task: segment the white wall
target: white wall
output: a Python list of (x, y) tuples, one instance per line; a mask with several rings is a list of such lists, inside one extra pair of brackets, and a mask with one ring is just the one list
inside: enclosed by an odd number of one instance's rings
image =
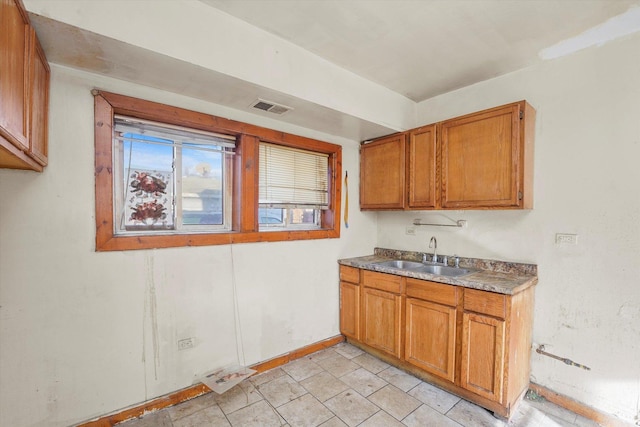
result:
[[(589, 366), (590, 372), (532, 353), (532, 381), (627, 420), (638, 419), (640, 400), (640, 166), (640, 35), (582, 52), (431, 99), (419, 105), (419, 122), (426, 124), (526, 98), (537, 110), (535, 149), (535, 205), (533, 210), (522, 212), (498, 211), (494, 212), (458, 211), (444, 213), (454, 219), (467, 219), (470, 225), (465, 229), (420, 228), (416, 236), (405, 235), (405, 228), (417, 217), (446, 221), (440, 214), (416, 213), (381, 213), (378, 217), (378, 246), (426, 251), (430, 235), (437, 236), (440, 253), (537, 263), (539, 268), (539, 283), (537, 287), (533, 339), (536, 344), (545, 344), (547, 351)], [(578, 233), (578, 246), (561, 246), (554, 243), (555, 233)]]
[[(53, 65), (52, 69), (49, 165), (42, 174), (0, 169), (0, 426), (64, 426), (100, 415), (194, 384), (199, 374), (237, 362), (233, 291), (235, 285), (239, 301), (238, 312), (246, 365), (256, 363), (338, 334), (338, 259), (370, 253), (375, 243), (376, 214), (359, 212), (357, 207), (358, 169), (358, 143), (287, 125), (201, 101)], [(101, 253), (95, 253), (93, 113), (93, 98), (89, 91), (94, 87), (239, 120), (343, 145), (343, 169), (349, 171), (352, 194), (349, 229), (342, 228), (341, 239)], [(193, 349), (177, 351), (177, 340), (190, 337), (196, 341)]]

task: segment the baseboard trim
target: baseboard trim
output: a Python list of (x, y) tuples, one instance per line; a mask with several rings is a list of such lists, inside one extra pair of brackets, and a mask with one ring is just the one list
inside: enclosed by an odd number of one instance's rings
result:
[[(96, 419), (77, 424), (77, 427), (111, 427), (119, 423), (142, 416), (146, 413), (151, 412), (170, 407), (194, 398), (211, 392), (211, 390), (203, 384), (200, 383), (183, 389), (111, 414), (102, 416)], [(268, 360), (256, 364), (249, 367), (260, 373), (283, 365), (291, 361), (295, 360), (345, 341), (345, 337), (341, 334), (333, 337), (314, 343)]]
[(606, 427), (633, 427), (633, 424), (617, 418), (612, 415), (599, 411), (585, 404), (580, 402), (542, 386), (531, 382), (529, 388), (539, 395), (543, 397), (547, 400), (586, 418), (590, 419)]

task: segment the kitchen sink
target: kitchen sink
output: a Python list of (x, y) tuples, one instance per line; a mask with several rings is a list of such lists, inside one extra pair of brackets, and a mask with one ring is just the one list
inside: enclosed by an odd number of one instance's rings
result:
[(422, 263), (413, 261), (401, 260), (390, 260), (375, 263), (375, 265), (402, 270), (414, 272), (432, 274), (441, 276), (458, 277), (467, 275), (479, 271), (475, 269), (450, 267), (442, 265)]
[(390, 260), (392, 261), (377, 262), (376, 264), (380, 266), (394, 268), (399, 269), (414, 270), (422, 267), (426, 265), (419, 262), (403, 260)]

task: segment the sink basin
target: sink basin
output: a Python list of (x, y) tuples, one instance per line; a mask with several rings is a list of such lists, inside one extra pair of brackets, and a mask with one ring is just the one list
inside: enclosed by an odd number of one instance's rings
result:
[(432, 265), (424, 264), (420, 267), (416, 267), (410, 271), (422, 272), (436, 275), (445, 276), (457, 277), (467, 275), (473, 273), (478, 270), (462, 268), (458, 268), (441, 265)]
[(390, 261), (379, 262), (375, 264), (382, 266), (399, 269), (414, 270), (422, 267), (426, 265), (419, 262), (403, 260), (392, 260)]
[(451, 267), (442, 265), (419, 263), (421, 262), (402, 260), (391, 260), (374, 263), (379, 266), (414, 272), (425, 273), (443, 276), (457, 277), (467, 275), (475, 272), (478, 270), (472, 269)]

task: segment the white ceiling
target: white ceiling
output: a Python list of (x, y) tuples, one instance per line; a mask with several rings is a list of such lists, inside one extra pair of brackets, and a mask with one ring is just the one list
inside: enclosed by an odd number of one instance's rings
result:
[(417, 102), (444, 93), (526, 67), (540, 61), (539, 52), (563, 40), (577, 35), (625, 11), (639, 2), (628, 0), (357, 0), (201, 0), (200, 1), (287, 40), (365, 78), (380, 84)]
[[(627, 33), (640, 30), (640, 0), (167, 0), (160, 2), (129, 0), (124, 15), (117, 0), (23, 0), (50, 62), (229, 107), (225, 117), (245, 121), (247, 113), (282, 122), (359, 141), (418, 126), (416, 102), (542, 62), (549, 52), (571, 53), (573, 43), (556, 50), (548, 48), (578, 35), (596, 45), (617, 35), (610, 27), (626, 28)], [(258, 97), (293, 107), (294, 111), (278, 116), (249, 107)], [(629, 18), (619, 25), (619, 16)]]

